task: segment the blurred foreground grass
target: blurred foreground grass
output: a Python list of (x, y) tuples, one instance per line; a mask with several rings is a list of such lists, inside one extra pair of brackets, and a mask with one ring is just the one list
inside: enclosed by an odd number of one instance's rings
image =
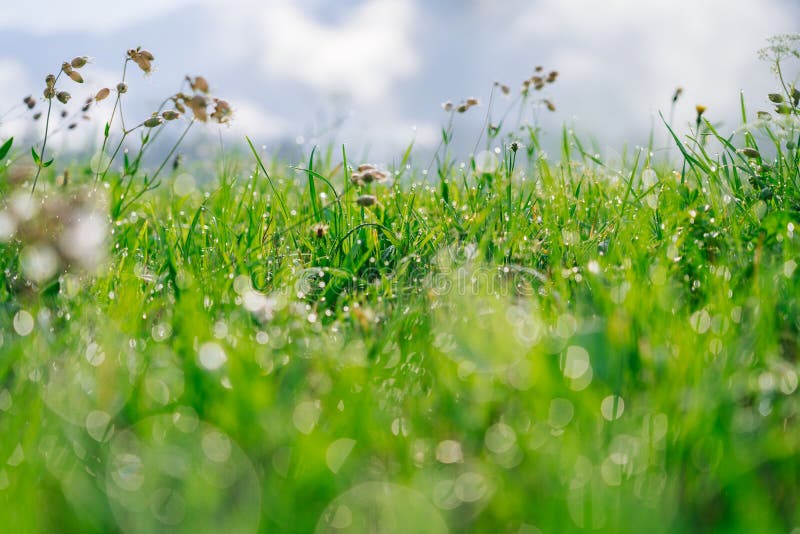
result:
[[(72, 166), (73, 182), (59, 188), (45, 172), (35, 195), (2, 179), (0, 313), (0, 523), (7, 532), (99, 531), (274, 532), (547, 532), (592, 529), (621, 532), (729, 531), (788, 532), (800, 527), (800, 398), (798, 394), (799, 258), (798, 102), (790, 112), (749, 123), (728, 139), (700, 118), (689, 139), (676, 136), (682, 157), (655, 159), (646, 148), (613, 163), (588, 153), (567, 130), (560, 162), (550, 162), (532, 138), (504, 143), (460, 166), (442, 156), (435, 179), (410, 152), (394, 168), (360, 170), (332, 151), (295, 168), (246, 155), (226, 158), (212, 182), (201, 184), (181, 169), (131, 203), (125, 197), (134, 178), (111, 173), (97, 186), (89, 163)], [(91, 271), (79, 265), (87, 256), (98, 262)]]

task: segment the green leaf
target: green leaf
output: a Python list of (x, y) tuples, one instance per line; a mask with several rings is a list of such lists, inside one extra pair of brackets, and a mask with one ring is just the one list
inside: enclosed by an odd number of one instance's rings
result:
[(0, 147), (0, 160), (1, 160), (6, 157), (6, 156), (9, 152), (13, 143), (13, 137), (11, 137), (1, 146)]
[(52, 159), (48, 161), (44, 163), (43, 163), (42, 167), (45, 168), (51, 166), (54, 161), (54, 159)]
[(31, 151), (34, 162), (38, 165), (42, 164), (41, 163), (41, 160), (34, 147), (31, 147)]
[(106, 137), (106, 139), (109, 135), (110, 127), (110, 123), (106, 122), (104, 132), (104, 137)]

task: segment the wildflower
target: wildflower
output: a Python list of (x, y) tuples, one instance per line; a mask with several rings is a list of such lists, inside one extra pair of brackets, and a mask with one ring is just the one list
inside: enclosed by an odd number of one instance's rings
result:
[(110, 92), (111, 91), (107, 88), (101, 88), (97, 93), (94, 98), (95, 101), (98, 102), (103, 100), (109, 96)]
[(65, 91), (61, 91), (56, 94), (56, 96), (57, 100), (63, 104), (67, 104), (67, 103), (71, 98), (71, 94)]
[(368, 207), (373, 205), (377, 203), (377, 198), (372, 195), (361, 195), (356, 199), (356, 203), (360, 206), (364, 207)]
[(321, 238), (327, 235), (329, 229), (329, 225), (322, 223), (315, 223), (311, 228), (312, 235), (318, 238)]
[(35, 106), (36, 102), (32, 95), (28, 95), (23, 101), (29, 110), (31, 109)]

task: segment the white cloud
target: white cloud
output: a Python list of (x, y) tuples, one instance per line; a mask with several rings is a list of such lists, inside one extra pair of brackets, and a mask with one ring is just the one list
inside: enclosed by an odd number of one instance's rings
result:
[(264, 6), (260, 6), (249, 16), (241, 17), (236, 8), (232, 8), (240, 23), (246, 22), (248, 28), (259, 28), (254, 34), (256, 49), (247, 51), (260, 65), (269, 77), (281, 80), (298, 82), (324, 94), (343, 94), (362, 102), (376, 102), (389, 97), (396, 82), (413, 76), (418, 67), (419, 59), (414, 45), (412, 31), (416, 15), (413, 0), (376, 0), (361, 4), (345, 14), (343, 19), (335, 23), (328, 23), (315, 18), (313, 9), (302, 9), (289, 0), (275, 0)]
[[(549, 59), (563, 74), (555, 93), (565, 92), (566, 108), (576, 112), (597, 133), (598, 126), (605, 125), (621, 132), (633, 122), (659, 109), (667, 111), (671, 94), (676, 86), (684, 86), (685, 92), (679, 119), (690, 120), (695, 102), (708, 104), (710, 117), (736, 117), (739, 89), (745, 89), (748, 98), (759, 102), (773, 81), (767, 67), (756, 60), (756, 51), (765, 45), (765, 39), (774, 33), (792, 30), (792, 21), (785, 2), (756, 0), (618, 0), (540, 0), (533, 4), (519, 4), (510, 32), (519, 41), (545, 43), (544, 49), (551, 51)], [(483, 3), (483, 10), (494, 9), (487, 3)]]

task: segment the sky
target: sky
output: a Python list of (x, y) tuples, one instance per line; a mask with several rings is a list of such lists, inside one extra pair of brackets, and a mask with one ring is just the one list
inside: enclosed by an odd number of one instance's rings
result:
[[(545, 96), (556, 104), (556, 113), (540, 113), (546, 137), (557, 141), (563, 124), (596, 141), (601, 149), (620, 150), (623, 144), (644, 144), (652, 125), (662, 135), (657, 112), (668, 114), (672, 95), (678, 85), (685, 90), (676, 110), (675, 123), (683, 126), (693, 119), (695, 104), (707, 105), (709, 118), (731, 131), (737, 124), (740, 90), (753, 109), (766, 106), (766, 93), (775, 88), (768, 66), (758, 60), (757, 53), (770, 35), (800, 31), (800, 2), (793, 0), (138, 0), (134, 2), (30, 0), (4, 4), (0, 27), (0, 136), (21, 135), (31, 122), (6, 111), (28, 94), (41, 95), (44, 75), (78, 54), (94, 58), (86, 71), (85, 94), (119, 81), (124, 51), (141, 44), (155, 55), (156, 70), (149, 78), (133, 72), (127, 113), (142, 118), (166, 95), (177, 90), (185, 74), (206, 76), (215, 92), (230, 101), (236, 111), (235, 123), (222, 131), (225, 142), (240, 142), (248, 134), (260, 145), (277, 149), (333, 142), (347, 144), (349, 150), (388, 159), (396, 158), (412, 139), (421, 150), (434, 148), (447, 117), (439, 104), (472, 96), (480, 98), (483, 106), (457, 118), (456, 139), (469, 152), (483, 124), (493, 82), (507, 83), (515, 92), (538, 64), (560, 72), (558, 83), (548, 86)], [(514, 96), (494, 98), (493, 115), (499, 117)], [(80, 128), (96, 140), (99, 125)]]

